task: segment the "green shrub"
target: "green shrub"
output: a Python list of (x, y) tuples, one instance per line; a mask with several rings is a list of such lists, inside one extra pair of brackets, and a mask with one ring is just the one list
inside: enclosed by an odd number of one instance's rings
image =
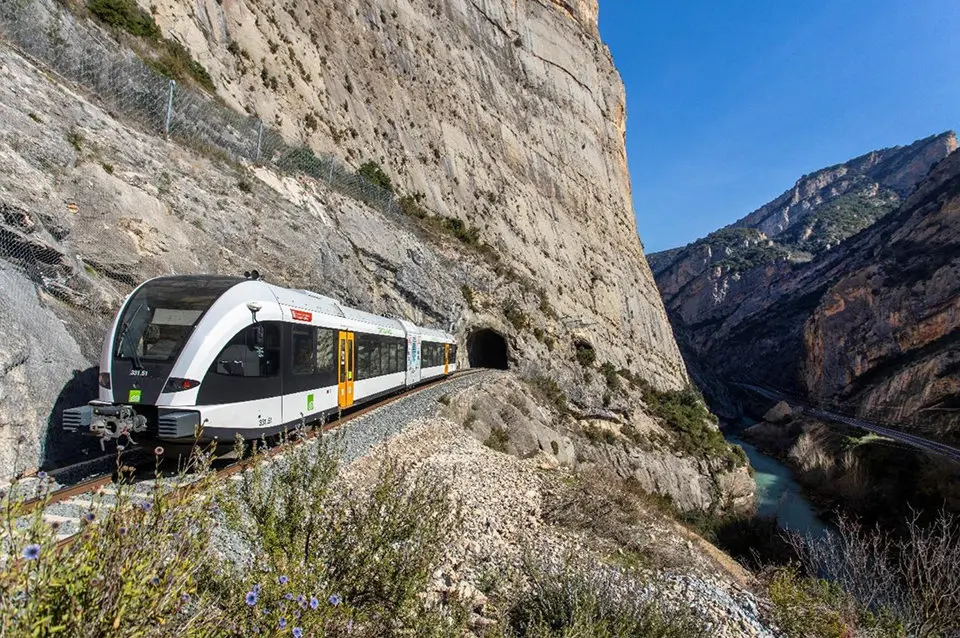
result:
[(383, 171), (378, 163), (371, 161), (367, 161), (360, 166), (357, 173), (372, 183), (387, 191), (393, 192), (393, 186), (391, 178)]
[(145, 63), (159, 73), (177, 81), (184, 82), (192, 80), (196, 84), (210, 92), (215, 93), (216, 88), (211, 77), (206, 69), (198, 62), (193, 59), (188, 51), (178, 42), (171, 40), (163, 40), (163, 45), (157, 57), (145, 57)]
[(90, 12), (101, 21), (108, 25), (125, 31), (135, 36), (155, 39), (160, 36), (159, 28), (151, 15), (141, 9), (135, 0), (88, 0), (87, 7)]
[[(259, 465), (245, 473), (235, 496), (225, 498), (224, 508), (233, 529), (262, 553), (261, 568), (252, 570), (233, 591), (231, 600), (241, 600), (261, 582), (264, 605), (276, 610), (288, 593), (322, 601), (318, 615), (305, 612), (297, 621), (306, 635), (330, 635), (327, 630), (330, 626), (344, 627), (351, 621), (367, 628), (367, 635), (389, 636), (412, 635), (460, 636), (465, 622), (465, 610), (453, 607), (429, 608), (419, 594), (427, 589), (431, 573), (440, 562), (445, 541), (454, 534), (462, 519), (458, 505), (451, 501), (449, 488), (427, 473), (415, 476), (392, 460), (385, 461), (371, 489), (333, 490), (337, 464), (335, 453), (321, 440), (313, 447), (294, 448), (267, 468)], [(259, 605), (238, 609), (240, 635), (272, 633), (276, 627), (276, 614), (267, 614)], [(278, 584), (278, 574), (287, 581)], [(337, 604), (328, 603), (334, 596)]]
[(604, 362), (601, 366), (600, 370), (604, 377), (608, 388), (612, 392), (618, 392), (621, 388), (620, 378), (616, 368), (611, 362)]
[(687, 609), (667, 610), (659, 605), (648, 589), (648, 584), (619, 570), (598, 564), (581, 564), (571, 557), (561, 563), (535, 562), (528, 558), (524, 565), (524, 574), (530, 586), (514, 603), (507, 614), (510, 626), (517, 638), (692, 638), (708, 635)]
[(67, 140), (75, 150), (78, 153), (82, 152), (82, 145), (85, 140), (84, 136), (76, 129), (72, 129), (67, 135)]
[(527, 329), (530, 324), (530, 319), (523, 311), (515, 300), (509, 299), (504, 302), (502, 310), (505, 318), (516, 330), (521, 331)]
[(211, 566), (206, 551), (212, 528), (210, 485), (209, 475), (201, 468), (195, 498), (175, 499), (169, 483), (147, 500), (135, 495), (128, 480), (115, 485), (117, 508), (101, 507), (96, 502), (86, 514), (80, 532), (66, 548), (56, 549), (57, 528), (43, 520), (44, 506), (28, 512), (16, 497), (18, 481), (8, 488), (7, 497), (0, 502), (5, 531), (4, 552), (27, 560), (5, 560), (0, 566), (0, 626), (5, 636), (62, 636), (145, 635), (164, 622), (169, 636), (193, 630), (196, 635), (215, 635), (225, 615), (210, 602), (215, 596), (203, 587), (209, 579)]
[(708, 409), (700, 393), (692, 385), (682, 390), (659, 391), (655, 389), (644, 379), (635, 377), (635, 383), (642, 391), (643, 399), (652, 415), (658, 419), (672, 433), (675, 446), (686, 454), (708, 460), (713, 459), (720, 459), (730, 468), (741, 467), (747, 464), (747, 458), (742, 449), (735, 449), (714, 425), (716, 418)]
[(567, 411), (568, 407), (568, 399), (556, 381), (548, 377), (542, 376), (534, 376), (526, 380), (534, 391), (549, 403), (563, 413)]
[(596, 360), (596, 352), (591, 344), (582, 341), (575, 344), (575, 358), (583, 368), (587, 368), (593, 365)]

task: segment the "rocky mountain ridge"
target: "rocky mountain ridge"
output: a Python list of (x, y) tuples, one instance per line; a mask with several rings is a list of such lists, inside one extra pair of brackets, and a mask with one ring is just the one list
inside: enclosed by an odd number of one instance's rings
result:
[[(834, 403), (863, 417), (911, 425), (933, 436), (951, 436), (959, 429), (952, 408), (960, 388), (955, 344), (960, 324), (958, 274), (960, 263), (960, 218), (956, 213), (960, 195), (960, 154), (954, 152), (941, 159), (897, 208), (861, 232), (806, 263), (769, 262), (730, 276), (719, 266), (706, 274), (692, 275), (678, 288), (678, 276), (688, 275), (692, 269), (681, 257), (668, 268), (659, 267), (658, 277), (678, 338), (694, 371), (718, 405), (724, 403), (726, 382), (748, 379), (801, 393), (818, 401)], [(929, 144), (926, 151), (912, 153), (913, 159), (894, 163), (903, 172), (888, 172), (886, 178), (906, 192), (910, 176), (917, 174), (916, 157), (931, 158)], [(944, 152), (956, 144), (953, 135), (935, 138), (935, 147)]]

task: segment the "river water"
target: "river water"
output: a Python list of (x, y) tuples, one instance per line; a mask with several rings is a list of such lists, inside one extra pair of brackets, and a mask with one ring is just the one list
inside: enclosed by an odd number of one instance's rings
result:
[(810, 502), (806, 499), (800, 486), (793, 478), (791, 470), (778, 460), (761, 452), (753, 445), (731, 434), (727, 434), (727, 439), (732, 443), (739, 445), (744, 449), (755, 472), (754, 478), (757, 486), (756, 498), (759, 516), (776, 516), (778, 527), (805, 535), (821, 537), (828, 527), (820, 520)]

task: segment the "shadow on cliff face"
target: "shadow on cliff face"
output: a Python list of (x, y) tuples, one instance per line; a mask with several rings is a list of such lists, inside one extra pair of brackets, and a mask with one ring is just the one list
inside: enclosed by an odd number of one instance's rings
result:
[(72, 379), (66, 383), (60, 392), (48, 418), (46, 433), (43, 443), (43, 454), (41, 466), (47, 468), (55, 466), (78, 455), (84, 447), (90, 447), (93, 440), (78, 433), (67, 432), (62, 429), (62, 417), (64, 410), (85, 405), (91, 400), (96, 399), (98, 394), (98, 381), (99, 367), (91, 367), (84, 370), (74, 370)]
[(479, 329), (470, 333), (467, 339), (468, 358), (470, 366), (475, 368), (480, 367), (507, 370), (509, 365), (508, 348), (506, 338), (499, 333), (491, 329)]

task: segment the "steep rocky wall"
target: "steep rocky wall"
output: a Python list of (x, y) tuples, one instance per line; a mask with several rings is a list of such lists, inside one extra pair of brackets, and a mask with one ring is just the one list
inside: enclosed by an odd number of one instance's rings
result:
[(219, 95), (233, 106), (255, 113), (293, 139), (357, 165), (368, 158), (378, 161), (406, 192), (424, 193), (426, 206), (441, 214), (466, 220), (515, 266), (547, 289), (549, 301), (565, 321), (589, 325), (582, 336), (597, 348), (600, 359), (640, 369), (661, 387), (679, 387), (686, 375), (636, 233), (625, 151), (625, 98), (622, 82), (598, 33), (596, 1), (398, 0), (389, 2), (321, 0), (287, 2), (232, 0), (143, 0), (167, 36), (183, 42), (212, 75)]
[[(595, 15), (588, 4), (566, 7), (534, 3), (522, 22), (565, 55), (580, 56), (574, 68), (598, 74), (592, 91), (606, 108), (576, 111), (556, 88), (548, 91), (553, 66), (541, 61), (537, 86), (497, 72), (486, 78), (462, 70), (468, 51), (490, 66), (502, 55), (518, 56), (519, 44), (498, 53), (486, 20), (461, 24), (443, 11), (429, 19), (453, 24), (450, 39), (463, 45), (458, 63), (432, 67), (437, 74), (452, 68), (481, 84), (510, 79), (510, 90), (491, 93), (543, 111), (538, 115), (491, 100), (478, 84), (460, 88), (478, 92), (462, 104), (485, 114), (487, 143), (478, 127), (450, 161), (479, 167), (447, 176), (446, 161), (420, 160), (395, 140), (442, 140), (440, 133), (424, 135), (408, 130), (392, 141), (376, 137), (360, 114), (365, 98), (348, 109), (358, 138), (348, 135), (337, 145), (318, 134), (315, 148), (341, 151), (348, 160), (375, 156), (393, 173), (390, 157), (377, 157), (359, 141), (410, 154), (406, 169), (393, 172), (406, 189), (426, 191), (429, 206), (482, 227), (483, 240), (495, 246), (503, 258), (544, 288), (549, 305), (514, 278), (505, 277), (484, 255), (405, 216), (378, 212), (312, 181), (227, 161), (223, 156), (169, 142), (74, 87), (0, 43), (0, 240), (6, 284), (0, 316), (5, 341), (0, 347), (0, 474), (56, 462), (66, 455), (94, 453), (95, 441), (62, 439), (59, 412), (92, 397), (98, 355), (105, 325), (130, 287), (148, 277), (168, 273), (205, 272), (237, 273), (255, 267), (275, 282), (317, 290), (362, 308), (451, 329), (463, 340), (475, 326), (491, 327), (507, 337), (512, 364), (524, 370), (536, 369), (558, 380), (577, 406), (596, 406), (606, 391), (602, 375), (589, 376), (575, 360), (575, 341), (593, 343), (599, 359), (639, 373), (663, 389), (685, 384), (685, 371), (635, 233), (623, 147), (623, 92), (606, 52), (596, 39)], [(446, 131), (469, 120), (419, 104), (416, 111), (376, 104), (413, 128), (430, 125)], [(45, 16), (58, 16), (70, 37), (110, 40), (94, 24), (76, 20), (51, 0), (39, 0)], [(434, 66), (434, 57), (405, 40), (387, 59)], [(527, 327), (512, 325), (503, 314), (506, 301), (513, 300), (529, 320)], [(411, 93), (426, 101), (440, 95), (437, 79)], [(285, 113), (298, 110), (293, 92), (276, 105)], [(482, 178), (489, 190), (457, 190)], [(570, 113), (581, 119), (567, 129), (557, 128)], [(351, 43), (331, 40), (348, 60)], [(567, 147), (571, 136), (580, 135), (582, 148)], [(406, 15), (413, 31), (426, 20)], [(476, 292), (471, 302), (460, 291), (465, 284)], [(389, 95), (408, 100), (396, 85)], [(226, 1), (223, 10), (247, 10)]]
[(865, 414), (882, 415), (890, 421), (908, 420), (929, 434), (955, 437), (960, 429), (960, 216), (960, 154), (955, 153), (942, 162), (900, 210), (870, 233), (852, 260), (853, 265), (828, 289), (804, 326), (804, 358), (800, 377), (809, 395), (854, 403)]
[(960, 213), (960, 154), (954, 153), (939, 163), (901, 207), (858, 235), (811, 262), (774, 272), (754, 294), (741, 297), (732, 312), (690, 325), (678, 318), (677, 335), (698, 369), (727, 382), (747, 379), (756, 383), (793, 390), (866, 418), (903, 424), (936, 436), (955, 437), (960, 429), (958, 395), (960, 380), (957, 345), (960, 332)]

